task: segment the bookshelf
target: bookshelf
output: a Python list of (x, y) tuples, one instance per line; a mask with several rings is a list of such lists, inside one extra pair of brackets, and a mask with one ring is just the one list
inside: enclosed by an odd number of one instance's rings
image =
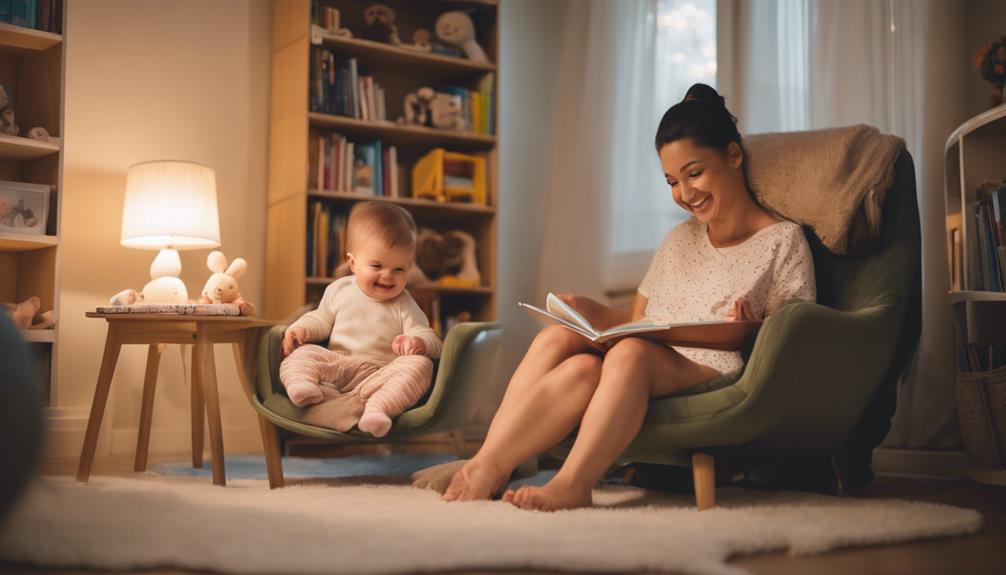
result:
[[(475, 24), (477, 41), (487, 54), (489, 62), (476, 62), (457, 56), (412, 50), (363, 38), (364, 10), (374, 2), (354, 0), (318, 0), (318, 6), (338, 9), (341, 26), (353, 32), (351, 39), (312, 24), (312, 0), (274, 2), (267, 229), (267, 270), (265, 314), (272, 319), (285, 319), (307, 304), (319, 301), (327, 285), (333, 281), (330, 272), (341, 259), (336, 256), (323, 266), (311, 264), (315, 221), (312, 214), (316, 202), (335, 216), (344, 215), (359, 201), (387, 202), (402, 206), (412, 214), (418, 225), (440, 231), (461, 230), (475, 238), (481, 285), (462, 287), (434, 283), (408, 288), (436, 325), (446, 325), (446, 318), (466, 312), (476, 321), (495, 319), (498, 186), (497, 182), (497, 71), (498, 3), (493, 0), (394, 0), (382, 3), (395, 10), (395, 25), (402, 43), (411, 43), (416, 28), (433, 31), (437, 17), (445, 11), (462, 10), (469, 14)], [(486, 204), (444, 202), (414, 197), (411, 191), (411, 170), (419, 159), (435, 148), (484, 158), (486, 167)], [(398, 118), (405, 115), (404, 97), (422, 87), (440, 90), (460, 89), (492, 98), (491, 119), (470, 122), (466, 130), (454, 130), (398, 123)], [(396, 189), (384, 184), (375, 195), (353, 190), (353, 185), (330, 184), (327, 168), (342, 174), (333, 180), (340, 183), (347, 174), (340, 160), (319, 167), (320, 158), (330, 156), (318, 149), (318, 140), (333, 136), (344, 138), (331, 157), (342, 157), (346, 143), (366, 146), (379, 141), (381, 153), (393, 146), (398, 160)], [(385, 94), (383, 119), (379, 112), (367, 119), (346, 113), (351, 96), (341, 89), (334, 93), (318, 89), (319, 48), (330, 52), (337, 75), (353, 61), (359, 76), (370, 76)], [(381, 181), (389, 179), (389, 166), (381, 166)]]
[[(53, 328), (22, 330), (22, 336), (32, 350), (44, 405), (53, 405), (52, 391), (55, 387), (55, 360), (58, 343), (59, 311), (59, 265), (61, 238), (61, 202), (63, 163), (62, 138), (65, 67), (65, 44), (63, 34), (0, 23), (0, 83), (6, 91), (14, 111), (14, 120), (20, 130), (18, 135), (0, 134), (0, 180), (45, 185), (50, 189), (43, 235), (18, 233), (16, 228), (0, 224), (0, 302), (16, 303), (37, 295), (42, 303), (42, 311), (51, 310), (56, 323)], [(57, 142), (46, 142), (25, 137), (29, 129), (37, 126), (43, 127)], [(59, 23), (55, 17), (40, 26), (63, 30), (64, 19), (63, 0), (57, 0), (59, 4)], [(47, 10), (56, 8), (56, 2), (49, 2)]]
[(954, 326), (955, 359), (957, 363), (956, 392), (958, 420), (966, 456), (965, 474), (975, 480), (998, 485), (1006, 485), (1006, 413), (1000, 400), (1006, 390), (1006, 226), (1006, 104), (989, 110), (965, 122), (950, 135), (945, 146), (945, 182), (946, 236)]

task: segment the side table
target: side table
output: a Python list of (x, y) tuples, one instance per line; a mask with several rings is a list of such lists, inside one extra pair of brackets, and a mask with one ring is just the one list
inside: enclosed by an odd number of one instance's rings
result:
[[(161, 351), (158, 344), (176, 343), (193, 345), (191, 398), (192, 446), (193, 467), (201, 467), (203, 450), (203, 414), (207, 417), (210, 443), (213, 484), (225, 485), (223, 442), (213, 345), (219, 343), (233, 343), (238, 375), (246, 394), (254, 392), (255, 348), (263, 331), (272, 326), (274, 322), (243, 316), (140, 314), (108, 314), (90, 312), (87, 317), (107, 320), (108, 328), (103, 355), (76, 477), (79, 482), (86, 482), (90, 475), (101, 423), (112, 379), (122, 344), (148, 344), (148, 349), (134, 468), (138, 472), (146, 469), (154, 394)], [(266, 433), (266, 421), (258, 414), (259, 423), (264, 440), (277, 442), (275, 433)], [(278, 445), (265, 445), (270, 448), (278, 452)]]

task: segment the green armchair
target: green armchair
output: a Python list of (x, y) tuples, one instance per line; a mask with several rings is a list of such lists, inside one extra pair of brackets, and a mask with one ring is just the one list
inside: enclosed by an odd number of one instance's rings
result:
[(477, 382), (488, 380), (498, 362), (498, 351), (502, 330), (498, 323), (471, 322), (457, 325), (448, 334), (434, 374), (434, 381), (429, 392), (414, 406), (396, 418), (389, 433), (380, 439), (354, 429), (345, 433), (301, 422), (303, 410), (290, 402), (280, 384), (279, 365), (282, 359), (281, 346), (285, 325), (273, 326), (260, 340), (254, 389), (249, 390), (249, 401), (258, 413), (271, 489), (284, 485), (279, 443), (280, 433), (326, 439), (333, 443), (354, 444), (394, 442), (421, 435), (459, 430), (474, 419), (482, 391)]
[[(838, 256), (827, 251), (813, 233), (807, 233), (816, 266), (818, 302), (791, 302), (767, 319), (755, 339), (745, 371), (735, 382), (722, 378), (651, 402), (641, 431), (619, 459), (620, 463), (691, 465), (699, 509), (715, 505), (714, 463), (738, 470), (771, 462), (833, 470), (836, 490), (865, 486), (872, 479), (871, 452), (886, 436), (894, 410), (896, 387), (917, 346), (921, 328), (920, 231), (913, 163), (910, 154), (903, 151), (895, 163), (896, 178), (885, 198), (882, 230), (875, 246), (861, 255)], [(552, 452), (560, 458), (567, 454), (573, 438), (568, 438)]]

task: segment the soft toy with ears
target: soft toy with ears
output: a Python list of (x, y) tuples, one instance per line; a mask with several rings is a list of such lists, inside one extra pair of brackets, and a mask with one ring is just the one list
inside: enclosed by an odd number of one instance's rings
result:
[(449, 44), (460, 47), (472, 62), (488, 63), (488, 58), (481, 46), (477, 43), (474, 23), (466, 13), (458, 11), (451, 11), (441, 14), (436, 23), (435, 30), (439, 39)]
[(201, 294), (200, 303), (207, 304), (233, 303), (239, 305), (240, 315), (253, 315), (255, 310), (253, 304), (242, 299), (236, 279), (242, 275), (247, 269), (247, 262), (242, 258), (235, 258), (228, 268), (226, 258), (222, 252), (215, 250), (208, 255), (207, 266), (213, 273), (206, 283)]

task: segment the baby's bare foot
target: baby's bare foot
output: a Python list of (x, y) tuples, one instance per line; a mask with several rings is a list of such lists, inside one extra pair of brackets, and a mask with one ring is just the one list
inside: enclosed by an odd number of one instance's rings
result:
[(525, 510), (554, 511), (564, 509), (572, 509), (592, 506), (591, 490), (565, 485), (557, 482), (553, 479), (542, 487), (526, 485), (515, 491), (511, 490), (504, 494), (503, 500)]
[(465, 464), (452, 478), (442, 498), (446, 501), (458, 501), (481, 500), (489, 499), (496, 493), (506, 480), (509, 474), (490, 463), (472, 459)]

